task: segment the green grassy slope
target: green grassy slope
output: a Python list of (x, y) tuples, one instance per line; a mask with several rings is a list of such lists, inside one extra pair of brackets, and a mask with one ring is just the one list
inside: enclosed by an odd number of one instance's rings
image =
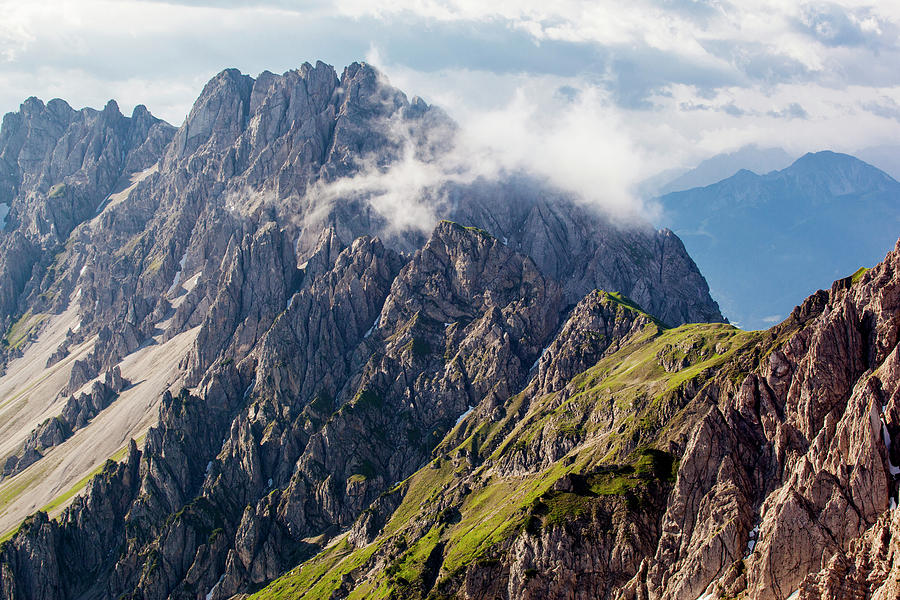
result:
[[(443, 590), (454, 590), (469, 565), (495, 562), (501, 559), (504, 547), (523, 532), (561, 526), (604, 512), (638, 515), (664, 500), (675, 478), (679, 458), (671, 449), (678, 432), (689, 425), (699, 409), (687, 404), (705, 384), (738, 386), (748, 371), (786, 337), (775, 332), (746, 332), (724, 324), (693, 324), (670, 329), (653, 322), (617, 351), (572, 379), (563, 391), (537, 397), (531, 388), (507, 401), (502, 419), (478, 422), (470, 417), (447, 435), (431, 462), (389, 492), (401, 500), (375, 541), (357, 549), (345, 534), (315, 557), (252, 596), (259, 599), (296, 598), (326, 598), (343, 585), (350, 598), (393, 598), (442, 597)], [(541, 454), (549, 439), (560, 451), (556, 457)], [(557, 483), (567, 477), (577, 482), (574, 489), (561, 489)], [(630, 310), (640, 310), (621, 299), (615, 298)]]

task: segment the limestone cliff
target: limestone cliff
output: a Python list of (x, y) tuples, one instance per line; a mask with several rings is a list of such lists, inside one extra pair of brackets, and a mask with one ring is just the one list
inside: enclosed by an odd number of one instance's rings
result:
[[(453, 144), (454, 126), (444, 113), (393, 88), (370, 65), (353, 64), (340, 73), (320, 62), (280, 75), (223, 71), (208, 83), (178, 131), (139, 110), (128, 120), (111, 104), (103, 111), (73, 111), (60, 101), (27, 101), (0, 131), (0, 201), (11, 208), (0, 242), (0, 317), (8, 326), (1, 357), (9, 371), (0, 381), (12, 404), (0, 417), (22, 421), (6, 444), (4, 495), (44, 482), (55, 492), (35, 505), (50, 507), (26, 520), (0, 548), (0, 598), (224, 598), (259, 590), (299, 565), (328, 565), (329, 577), (293, 588), (316, 597), (364, 593), (527, 597), (689, 594), (723, 578), (733, 555), (703, 546), (720, 524), (729, 543), (741, 544), (759, 516), (795, 510), (778, 483), (799, 472), (820, 428), (840, 422), (839, 404), (863, 372), (885, 362), (875, 349), (897, 344), (887, 333), (892, 307), (879, 305), (870, 278), (809, 302), (794, 320), (767, 334), (749, 334), (725, 325), (699, 271), (674, 233), (642, 223), (620, 226), (561, 191), (522, 175), (497, 181), (443, 182), (438, 193), (416, 199), (428, 209), (428, 222), (400, 228), (365, 192), (326, 194), (369, 172), (384, 172), (410, 149), (424, 163), (436, 160)], [(143, 434), (141, 445), (122, 440), (121, 452), (96, 457), (99, 472), (46, 475), (48, 460), (72, 448), (95, 453), (116, 410), (121, 431)], [(774, 415), (735, 422), (730, 405), (744, 406), (776, 353), (798, 374), (795, 392), (772, 382)], [(743, 590), (798, 584), (762, 560), (748, 564)], [(842, 345), (859, 315), (839, 302), (873, 313), (863, 357)], [(822, 338), (835, 344), (809, 355), (815, 322), (838, 312), (846, 315)], [(884, 507), (874, 502), (842, 531), (847, 542), (873, 524)], [(690, 457), (711, 430), (718, 454), (699, 466)], [(706, 498), (750, 481), (770, 488), (741, 487), (742, 496), (723, 506)], [(133, 388), (158, 390), (150, 400), (118, 408)], [(867, 469), (851, 473), (866, 490), (875, 485), (872, 453)], [(674, 523), (700, 523), (672, 540)], [(825, 568), (804, 557), (802, 576)], [(704, 572), (690, 571), (697, 557), (709, 555)], [(848, 488), (833, 465), (834, 491)], [(763, 534), (757, 554), (771, 556)], [(674, 584), (660, 578), (670, 565)]]

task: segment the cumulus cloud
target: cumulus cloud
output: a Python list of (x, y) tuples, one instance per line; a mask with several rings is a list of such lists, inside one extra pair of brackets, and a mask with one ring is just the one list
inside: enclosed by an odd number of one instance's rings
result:
[(213, 2), (209, 0), (90, 0), (29, 3), (0, 0), (0, 111), (14, 110), (26, 96), (62, 97), (75, 106), (101, 106), (114, 97), (125, 111), (140, 103), (177, 126), (207, 79), (230, 65), (250, 74), (294, 68), (304, 61), (321, 59), (339, 68), (378, 47), (381, 56), (370, 56), (400, 89), (443, 107), (460, 123), (459, 158), (470, 159), (460, 166), (451, 155), (439, 167), (419, 165), (416, 155), (404, 156), (389, 175), (368, 168), (354, 185), (384, 202), (383, 211), (411, 190), (431, 189), (430, 178), (525, 170), (542, 175), (586, 201), (617, 213), (653, 211), (634, 196), (635, 181), (667, 168), (690, 166), (711, 155), (751, 144), (782, 147), (795, 154), (826, 148), (844, 151), (893, 142), (900, 134), (897, 107), (900, 100), (899, 42), (900, 3), (857, 0), (788, 3), (778, 0), (637, 0), (630, 2), (563, 0), (501, 0), (491, 3), (468, 0), (294, 2), (271, 0)]
[(900, 122), (900, 103), (890, 97), (883, 97), (879, 99), (866, 102), (862, 104), (863, 109), (877, 116)]
[(314, 208), (307, 222), (314, 222), (327, 213), (326, 209), (339, 200), (358, 199), (366, 202), (386, 221), (388, 234), (411, 230), (428, 231), (437, 220), (435, 209), (440, 202), (441, 186), (452, 179), (467, 180), (468, 176), (450, 171), (447, 164), (437, 161), (425, 161), (418, 157), (412, 139), (406, 139), (399, 159), (386, 166), (379, 165), (373, 160), (362, 159), (358, 166), (360, 170), (356, 175), (328, 182), (319, 181), (306, 192), (307, 199)]
[[(635, 193), (636, 185), (649, 174), (649, 149), (638, 147), (615, 111), (607, 93), (601, 88), (564, 89), (544, 86), (545, 81), (523, 82), (500, 107), (474, 107), (460, 104), (450, 107), (458, 119), (455, 125), (432, 127), (426, 140), (420, 139), (421, 130), (411, 131), (406, 123), (397, 119), (385, 123), (383, 132), (400, 151), (397, 159), (385, 166), (366, 156), (358, 160), (358, 174), (330, 182), (317, 184), (306, 193), (312, 205), (318, 206), (352, 198), (362, 199), (387, 221), (390, 232), (418, 229), (428, 232), (436, 220), (436, 209), (446, 201), (447, 184), (471, 184), (479, 180), (494, 181), (521, 174), (545, 181), (553, 188), (621, 223), (652, 220), (657, 216), (655, 205), (646, 202)], [(423, 148), (441, 148), (435, 152), (423, 152)]]
[[(481, 70), (453, 69), (431, 72), (412, 70), (382, 54), (373, 62), (383, 68), (395, 85), (443, 107), (476, 137), (481, 129), (488, 144), (510, 146), (510, 151), (497, 151), (508, 164), (515, 162), (574, 182), (589, 176), (592, 182), (577, 187), (603, 193), (610, 188), (621, 190), (614, 195), (625, 198), (635, 186), (621, 182), (624, 177), (637, 180), (671, 168), (694, 165), (709, 156), (753, 144), (763, 147), (782, 147), (793, 155), (823, 149), (849, 152), (869, 146), (892, 143), (900, 134), (900, 124), (863, 110), (862, 104), (873, 102), (889, 107), (887, 99), (900, 99), (900, 87), (835, 86), (800, 82), (761, 86), (730, 85), (711, 90), (696, 85), (673, 84), (648, 97), (650, 108), (622, 106), (604, 84), (591, 79), (529, 74), (498, 74)], [(571, 157), (558, 169), (552, 160), (541, 161), (553, 144), (544, 140), (555, 140), (563, 157), (572, 149)], [(492, 127), (492, 122), (503, 123), (506, 118), (522, 125)], [(582, 174), (565, 178), (568, 166)], [(599, 157), (607, 155), (608, 170)], [(603, 184), (608, 174), (614, 185)], [(567, 148), (562, 140), (573, 140)], [(530, 157), (524, 148), (533, 149)]]
[(481, 169), (492, 173), (522, 171), (544, 177), (558, 188), (572, 192), (576, 198), (615, 217), (626, 219), (649, 215), (650, 211), (634, 193), (634, 187), (640, 179), (647, 175), (644, 156), (648, 151), (639, 147), (616, 111), (611, 109), (612, 101), (601, 88), (583, 88), (573, 100), (555, 93), (554, 89), (544, 90), (529, 86), (521, 86), (508, 104), (493, 110), (475, 111), (462, 115), (461, 146), (465, 155), (474, 157)]

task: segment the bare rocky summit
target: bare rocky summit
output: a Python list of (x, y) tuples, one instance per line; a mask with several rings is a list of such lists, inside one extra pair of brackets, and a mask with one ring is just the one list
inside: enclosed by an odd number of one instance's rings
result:
[[(221, 600), (259, 591), (260, 597), (533, 598), (693, 598), (706, 594), (782, 599), (794, 591), (838, 595), (835, 577), (862, 593), (890, 590), (895, 465), (900, 459), (888, 436), (900, 434), (896, 406), (900, 251), (869, 272), (810, 298), (787, 321), (767, 332), (743, 332), (724, 323), (704, 280), (676, 235), (644, 224), (622, 225), (523, 173), (499, 181), (445, 182), (415, 199), (432, 220), (407, 228), (353, 181), (387, 171), (411, 149), (420, 162), (435, 161), (453, 145), (454, 125), (444, 113), (391, 87), (370, 65), (352, 64), (340, 74), (319, 62), (281, 75), (223, 71), (209, 82), (183, 125), (175, 131), (139, 107), (129, 120), (111, 104), (101, 112), (30, 100), (0, 130), (0, 201), (11, 208), (0, 238), (0, 318), (6, 326), (2, 356), (10, 409), (1, 418), (23, 421), (7, 444), (1, 489), (11, 497), (48, 476), (42, 469), (70, 448), (95, 449), (118, 405), (136, 388), (159, 391), (122, 418), (141, 443), (124, 439), (119, 452), (97, 457), (98, 475), (60, 494), (89, 472), (57, 482), (55, 493), (0, 546), (0, 599), (164, 598)], [(32, 376), (21, 374), (33, 348), (44, 348)]]

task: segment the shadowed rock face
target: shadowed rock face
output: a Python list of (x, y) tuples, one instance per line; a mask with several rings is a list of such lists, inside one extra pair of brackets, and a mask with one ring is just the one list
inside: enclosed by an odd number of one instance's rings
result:
[[(522, 176), (495, 182), (447, 183), (422, 200), (435, 221), (399, 230), (361, 191), (330, 194), (358, 175), (390, 167), (411, 148), (422, 161), (436, 160), (452, 141), (454, 125), (442, 112), (391, 87), (367, 64), (353, 64), (340, 74), (319, 62), (282, 75), (264, 73), (255, 79), (227, 69), (210, 81), (177, 132), (140, 110), (127, 120), (111, 104), (101, 113), (30, 101), (6, 120), (0, 138), (2, 184), (12, 209), (0, 241), (10, 252), (0, 255), (0, 274), (16, 284), (4, 287), (3, 319), (56, 312), (74, 303), (82, 318), (46, 364), (64, 361), (69, 348), (92, 341), (91, 350), (72, 364), (65, 398), (142, 347), (195, 329), (196, 341), (181, 361), (180, 385), (163, 396), (158, 420), (140, 450), (133, 444), (123, 462), (109, 464), (57, 521), (37, 514), (0, 551), (0, 598), (226, 598), (262, 586), (316, 552), (335, 533), (353, 528), (354, 540), (373, 540), (399, 503), (397, 484), (418, 471), (460, 434), (460, 415), (512, 429), (526, 413), (508, 408), (515, 397), (557, 394), (593, 364), (611, 356), (650, 327), (722, 320), (705, 282), (675, 234), (640, 223), (621, 228), (576, 200)], [(659, 538), (663, 500), (629, 512), (637, 539), (619, 559), (609, 591), (626, 582)], [(571, 443), (547, 430), (535, 446), (496, 461), (502, 473), (524, 473), (562, 458)], [(99, 389), (66, 409), (88, 434), (90, 419), (116, 398)], [(523, 553), (538, 555), (548, 543), (578, 554), (592, 549), (555, 531), (538, 540), (518, 540)], [(454, 459), (463, 470), (482, 465), (480, 433)], [(432, 588), (443, 578), (437, 551), (424, 578)], [(65, 193), (67, 212), (46, 227), (48, 211), (60, 204)], [(51, 424), (34, 439), (69, 435)], [(624, 514), (613, 500), (602, 509), (608, 518)], [(75, 146), (87, 148), (80, 162), (62, 151)], [(582, 489), (577, 473), (568, 487)], [(594, 291), (600, 287), (632, 298)], [(657, 492), (673, 487), (660, 479)]]
[[(896, 505), (900, 475), (896, 445), (900, 323), (900, 242), (884, 261), (855, 281), (849, 277), (807, 299), (784, 323), (766, 332), (742, 332), (725, 325), (691, 325), (670, 330), (620, 296), (593, 292), (572, 310), (516, 394), (499, 404), (485, 396), (440, 442), (426, 465), (370, 505), (336, 543), (272, 584), (266, 594), (291, 590), (296, 598), (355, 597), (379, 588), (398, 598), (653, 598), (744, 597), (782, 600), (795, 593), (801, 598), (893, 597), (896, 593)], [(448, 299), (466, 296), (466, 286), (432, 286), (416, 272), (420, 287), (439, 290), (438, 299), (413, 304), (419, 312), (446, 311)], [(381, 317), (392, 312), (389, 297)], [(465, 260), (455, 271), (473, 269)]]
[(19, 297), (28, 283), (38, 285), (50, 258), (60, 249), (76, 226), (95, 214), (103, 200), (127, 177), (154, 164), (174, 133), (174, 128), (155, 118), (142, 106), (136, 107), (130, 118), (123, 116), (113, 100), (101, 111), (86, 109), (76, 111), (58, 98), (45, 104), (32, 96), (22, 104), (19, 112), (6, 114), (0, 129), (0, 202), (10, 207), (0, 239), (0, 322), (5, 326), (17, 311), (25, 312)]

